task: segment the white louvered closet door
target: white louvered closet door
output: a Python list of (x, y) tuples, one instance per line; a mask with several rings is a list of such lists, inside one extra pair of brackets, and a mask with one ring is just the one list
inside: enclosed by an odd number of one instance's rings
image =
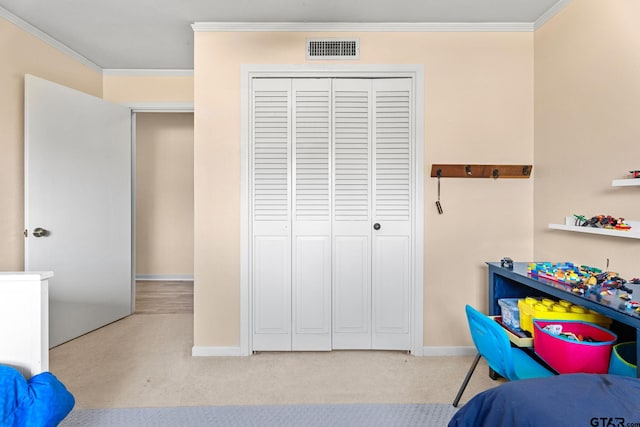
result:
[(292, 169), (293, 173), (293, 224), (292, 232), (293, 276), (292, 350), (331, 350), (331, 234), (330, 230), (331, 198), (331, 79), (293, 79), (292, 83), (293, 143)]
[(291, 138), (291, 81), (287, 79), (255, 79), (253, 83), (251, 116), (252, 124), (251, 189), (252, 235), (253, 329), (253, 350), (291, 351), (291, 252), (290, 213), (291, 197), (290, 184)]
[(333, 143), (334, 178), (333, 233), (333, 349), (371, 349), (371, 198), (372, 192), (371, 175), (372, 81), (365, 79), (335, 79), (333, 83), (334, 124)]
[(253, 351), (264, 351), (354, 349), (385, 349), (408, 350), (410, 346), (410, 284), (412, 188), (412, 95), (410, 79), (255, 79), (252, 83), (251, 180), (252, 250)]
[(407, 79), (373, 79), (373, 113), (372, 208), (372, 312), (372, 349), (410, 349), (410, 283), (412, 188), (412, 104), (411, 81)]

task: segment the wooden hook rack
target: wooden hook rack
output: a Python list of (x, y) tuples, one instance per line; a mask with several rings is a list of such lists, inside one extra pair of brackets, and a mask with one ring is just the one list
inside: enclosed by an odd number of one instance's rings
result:
[(433, 164), (430, 177), (455, 178), (492, 178), (496, 179), (501, 178), (529, 178), (533, 167), (532, 165), (493, 165), (471, 164)]

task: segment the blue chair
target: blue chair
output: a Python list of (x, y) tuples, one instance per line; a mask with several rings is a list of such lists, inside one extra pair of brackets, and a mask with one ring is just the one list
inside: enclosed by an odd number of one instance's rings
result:
[(453, 406), (456, 407), (482, 355), (485, 359), (490, 368), (499, 375), (509, 380), (549, 377), (555, 374), (543, 366), (523, 350), (512, 346), (504, 329), (493, 319), (481, 313), (469, 305), (466, 305), (465, 309), (471, 335), (475, 346), (478, 352), (453, 402)]

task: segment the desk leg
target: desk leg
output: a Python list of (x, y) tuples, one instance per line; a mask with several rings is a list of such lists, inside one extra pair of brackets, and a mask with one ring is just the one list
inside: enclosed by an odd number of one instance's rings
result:
[(489, 368), (489, 377), (494, 381), (499, 379), (500, 378), (501, 378), (500, 374), (499, 374), (495, 371), (493, 369)]
[(636, 374), (637, 378), (640, 378), (640, 363), (637, 362), (640, 358), (640, 328), (639, 328), (637, 329), (636, 330), (636, 364), (637, 368)]

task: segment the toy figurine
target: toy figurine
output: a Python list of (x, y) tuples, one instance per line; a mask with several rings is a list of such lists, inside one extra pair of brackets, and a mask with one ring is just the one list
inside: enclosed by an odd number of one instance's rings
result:
[(583, 226), (587, 220), (586, 216), (575, 214), (573, 215), (575, 219), (574, 225), (579, 226)]
[(624, 222), (624, 218), (616, 218), (612, 216), (608, 215), (597, 215), (592, 217), (588, 219), (582, 215), (574, 214), (574, 225), (576, 226), (591, 227), (595, 228), (612, 229), (624, 231), (629, 231), (632, 227)]

